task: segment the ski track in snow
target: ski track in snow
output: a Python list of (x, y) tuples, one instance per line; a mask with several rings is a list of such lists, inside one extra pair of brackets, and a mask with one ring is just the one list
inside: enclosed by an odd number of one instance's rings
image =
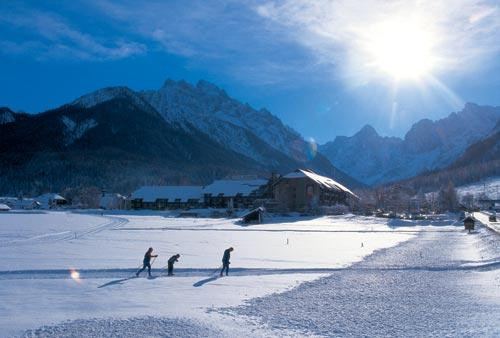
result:
[[(465, 233), (449, 233), (423, 232), (417, 237), (392, 248), (381, 250), (347, 269), (342, 269), (320, 279), (304, 283), (289, 291), (250, 300), (238, 307), (215, 310), (229, 315), (247, 316), (274, 330), (294, 330), (301, 335), (373, 337), (488, 336), (500, 336), (500, 243), (498, 235), (487, 229), (481, 228), (476, 233), (469, 235)], [(482, 268), (470, 269), (479, 262)]]
[[(319, 274), (349, 271), (364, 272), (403, 271), (407, 271), (411, 272), (416, 271), (442, 272), (449, 271), (488, 271), (495, 270), (500, 268), (500, 261), (494, 259), (484, 261), (480, 263), (470, 262), (464, 262), (460, 265), (454, 266), (450, 266), (446, 264), (441, 265), (425, 266), (418, 265), (412, 266), (396, 266), (374, 267), (359, 265), (343, 268), (285, 268), (281, 269), (259, 268), (231, 268), (230, 271), (231, 276), (253, 276), (303, 274)], [(46, 270), (24, 270), (0, 271), (0, 280), (37, 279), (71, 279), (70, 273), (69, 269), (50, 269)], [(130, 268), (126, 269), (78, 269), (79, 279), (100, 279), (117, 278), (132, 279), (135, 275), (137, 268)], [(214, 271), (214, 269), (196, 268), (177, 268), (175, 271), (175, 277), (205, 277)], [(166, 277), (166, 267), (152, 269), (152, 275), (156, 278)], [(144, 271), (142, 277), (146, 276)], [(112, 282), (106, 284), (113, 284)]]
[(95, 216), (104, 218), (106, 221), (97, 225), (78, 231), (66, 231), (49, 233), (38, 235), (28, 238), (18, 239), (3, 243), (2, 246), (11, 246), (28, 245), (43, 242), (51, 242), (71, 240), (84, 237), (84, 236), (93, 235), (105, 230), (116, 230), (129, 222), (126, 218), (111, 216), (101, 216), (95, 215)]

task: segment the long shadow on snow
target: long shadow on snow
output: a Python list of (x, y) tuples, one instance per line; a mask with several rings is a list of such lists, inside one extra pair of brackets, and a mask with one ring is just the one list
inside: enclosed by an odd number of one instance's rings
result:
[(194, 287), (200, 287), (210, 282), (214, 281), (218, 279), (218, 276), (213, 276), (199, 281), (193, 284)]
[[(495, 259), (481, 262), (475, 265), (464, 265), (470, 263), (478, 263), (470, 261), (455, 261), (453, 265), (423, 266), (391, 266), (369, 267), (361, 265), (357, 265), (345, 268), (291, 268), (287, 269), (257, 268), (235, 268), (231, 269), (231, 275), (236, 276), (269, 275), (289, 274), (330, 273), (340, 271), (475, 271), (490, 271), (500, 269), (500, 262), (499, 257)], [(71, 279), (70, 270), (64, 269), (58, 270), (30, 270), (0, 271), (0, 280), (29, 279)], [(119, 284), (121, 280), (125, 281), (132, 278), (137, 269), (83, 269), (78, 271), (81, 279), (90, 279), (117, 278), (118, 280), (111, 284)], [(181, 268), (176, 270), (176, 277), (198, 277), (210, 275), (214, 269)], [(160, 275), (166, 271), (159, 269), (152, 269), (153, 274)]]

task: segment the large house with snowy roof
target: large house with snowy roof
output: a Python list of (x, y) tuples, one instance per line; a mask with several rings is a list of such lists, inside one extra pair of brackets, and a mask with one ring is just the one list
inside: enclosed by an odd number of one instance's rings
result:
[(304, 169), (299, 169), (279, 178), (272, 176), (270, 180), (260, 179), (243, 179), (233, 180), (229, 179), (217, 180), (206, 186), (144, 186), (134, 192), (130, 199), (132, 209), (150, 209), (157, 210), (204, 207), (209, 208), (234, 208), (238, 209), (254, 207), (258, 203), (265, 202), (279, 205), (280, 209), (291, 211), (301, 211), (306, 212), (321, 206), (332, 206), (338, 204), (348, 204), (350, 200), (357, 199), (356, 195), (343, 185), (330, 178), (319, 175), (310, 170)]
[(212, 184), (205, 186), (144, 186), (132, 193), (130, 200), (132, 209), (152, 209), (157, 210), (172, 209), (206, 207), (217, 208), (246, 208), (252, 206), (256, 198), (261, 196), (260, 192), (267, 183), (267, 180), (261, 179), (245, 179), (240, 180), (216, 180)]
[(218, 208), (246, 208), (252, 206), (256, 198), (260, 197), (262, 188), (264, 186), (269, 182), (263, 179), (250, 179), (248, 180), (217, 180), (203, 188), (204, 206)]
[(203, 195), (202, 191), (204, 187), (198, 186), (144, 186), (132, 193), (131, 200), (131, 207), (134, 209), (151, 209), (162, 210), (166, 209), (193, 208), (200, 207), (203, 203), (202, 199)]
[(291, 211), (295, 211), (306, 212), (322, 206), (332, 206), (338, 204), (349, 204), (349, 201), (358, 198), (351, 190), (334, 180), (328, 177), (319, 175), (311, 170), (305, 169), (299, 169), (281, 177), (274, 185), (274, 198), (276, 203), (282, 208)]

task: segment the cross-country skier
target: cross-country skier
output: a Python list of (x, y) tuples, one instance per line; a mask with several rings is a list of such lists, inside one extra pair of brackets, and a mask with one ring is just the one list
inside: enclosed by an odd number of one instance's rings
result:
[(222, 268), (220, 272), (220, 276), (223, 276), (224, 269), (226, 272), (226, 277), (228, 274), (230, 262), (230, 255), (233, 250), (234, 250), (233, 247), (231, 247), (225, 250), (223, 255), (222, 262), (223, 263)]
[(180, 254), (176, 254), (169, 258), (168, 263), (168, 274), (169, 276), (173, 275), (173, 270), (175, 261), (177, 263), (180, 256)]
[(136, 276), (138, 277), (141, 272), (148, 268), (148, 274), (150, 278), (151, 276), (151, 258), (154, 257), (158, 257), (158, 255), (153, 255), (153, 249), (151, 246), (147, 251), (144, 256), (143, 262), (143, 266), (138, 272), (137, 270)]

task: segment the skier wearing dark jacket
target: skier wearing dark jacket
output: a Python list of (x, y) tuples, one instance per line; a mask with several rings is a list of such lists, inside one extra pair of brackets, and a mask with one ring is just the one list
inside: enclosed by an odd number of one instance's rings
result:
[(223, 276), (224, 269), (226, 272), (226, 277), (228, 274), (230, 262), (230, 255), (233, 250), (234, 250), (233, 247), (231, 247), (227, 249), (224, 252), (222, 260), (222, 268), (220, 272), (220, 276)]
[(168, 263), (168, 274), (169, 276), (173, 275), (173, 270), (175, 261), (176, 262), (178, 262), (178, 258), (180, 257), (180, 254), (176, 254), (169, 258)]
[(145, 253), (143, 261), (143, 266), (138, 272), (137, 270), (136, 276), (138, 277), (141, 272), (148, 268), (148, 274), (150, 278), (151, 276), (151, 258), (154, 257), (158, 257), (158, 255), (153, 255), (153, 249), (151, 246), (146, 253)]

